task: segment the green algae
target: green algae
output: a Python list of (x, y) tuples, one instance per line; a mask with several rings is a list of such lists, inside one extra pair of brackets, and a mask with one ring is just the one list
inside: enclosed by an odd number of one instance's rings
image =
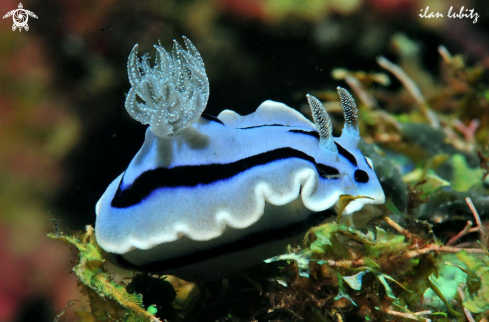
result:
[[(300, 278), (312, 279), (312, 285), (321, 285), (333, 276), (336, 283), (330, 286), (338, 291), (329, 303), (333, 309), (339, 300), (346, 299), (358, 310), (357, 314), (362, 314), (358, 308), (372, 307), (370, 303), (377, 303), (378, 310), (369, 310), (369, 320), (381, 320), (388, 317), (394, 305), (408, 312), (422, 311), (428, 309), (432, 311), (434, 320), (443, 319), (446, 312), (458, 321), (464, 320), (463, 307), (474, 313), (485, 313), (489, 308), (489, 258), (488, 254), (446, 247), (437, 239), (425, 239), (406, 230), (401, 233), (388, 226), (384, 228), (377, 226), (361, 231), (333, 223), (329, 223), (313, 229), (309, 232), (306, 248), (298, 252), (275, 257), (267, 261), (287, 260), (294, 261), (298, 268), (297, 272)], [(293, 286), (297, 281), (297, 277), (288, 278), (283, 285), (288, 285), (280, 292), (296, 292)], [(458, 296), (457, 287), (463, 287), (467, 285), (465, 291), (466, 299), (462, 301)], [(363, 246), (351, 248), (351, 239)], [(289, 294), (285, 298), (294, 298), (298, 296)], [(456, 256), (447, 252), (458, 251)], [(321, 266), (330, 267), (326, 271)]]
[[(55, 233), (48, 234), (48, 237), (61, 240), (76, 247), (79, 252), (79, 260), (77, 264), (73, 269), (80, 282), (85, 286), (84, 290), (87, 294), (89, 298), (92, 310), (91, 314), (99, 321), (112, 320), (123, 320), (127, 322), (140, 322), (151, 321), (156, 322), (160, 320), (154, 316), (156, 309), (151, 306), (146, 310), (143, 305), (142, 296), (139, 294), (130, 294), (126, 291), (126, 287), (118, 284), (113, 281), (110, 275), (105, 271), (103, 263), (104, 263), (103, 252), (97, 244), (95, 239), (93, 227), (87, 226), (86, 233), (80, 237), (76, 236), (69, 236), (65, 235), (59, 230)], [(90, 321), (91, 319), (89, 314), (85, 312), (79, 315), (82, 321)]]

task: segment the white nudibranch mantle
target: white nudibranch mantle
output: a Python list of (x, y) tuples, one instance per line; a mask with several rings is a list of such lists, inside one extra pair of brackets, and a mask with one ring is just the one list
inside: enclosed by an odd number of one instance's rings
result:
[(331, 121), (322, 103), (315, 97), (306, 95), (314, 117), (314, 124), (295, 110), (281, 103), (270, 101), (263, 102), (253, 114), (242, 116), (230, 110), (224, 110), (216, 117), (203, 114), (209, 95), (209, 85), (202, 59), (196, 47), (184, 36), (185, 50), (175, 41), (171, 54), (156, 44), (157, 55), (154, 67), (150, 66), (148, 54), (138, 59), (136, 45), (129, 56), (128, 71), (131, 87), (126, 100), (126, 109), (133, 118), (144, 124), (149, 124), (144, 143), (125, 171), (111, 183), (97, 204), (96, 236), (99, 244), (117, 265), (134, 270), (173, 274), (185, 279), (213, 279), (235, 270), (256, 264), (265, 259), (283, 253), (287, 245), (301, 240), (305, 231), (311, 226), (319, 223), (332, 213), (324, 212), (337, 203), (341, 195), (362, 196), (348, 204), (344, 213), (349, 214), (360, 209), (366, 204), (379, 204), (384, 202), (385, 197), (370, 160), (363, 156), (357, 146), (360, 139), (357, 122), (357, 109), (353, 98), (345, 89), (337, 87), (345, 117), (345, 124), (341, 137), (333, 137)]

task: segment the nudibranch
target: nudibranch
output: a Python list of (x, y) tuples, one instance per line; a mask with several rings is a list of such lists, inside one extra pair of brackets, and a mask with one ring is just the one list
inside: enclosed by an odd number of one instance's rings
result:
[(281, 103), (268, 100), (262, 103), (253, 114), (242, 116), (232, 110), (224, 110), (216, 117), (203, 114), (209, 95), (209, 85), (201, 55), (189, 40), (183, 36), (186, 50), (175, 41), (171, 54), (159, 45), (154, 46), (157, 52), (154, 67), (150, 66), (148, 53), (139, 58), (137, 44), (128, 57), (128, 72), (131, 88), (128, 93), (125, 106), (130, 116), (148, 126), (144, 143), (124, 172), (110, 184), (96, 206), (96, 236), (98, 243), (108, 254), (110, 259), (119, 266), (134, 270), (174, 275), (189, 280), (205, 280), (219, 277), (228, 272), (256, 264), (267, 258), (283, 253), (287, 245), (302, 238), (306, 230), (324, 216), (324, 211), (334, 206), (342, 195), (362, 196), (347, 205), (343, 214), (349, 214), (360, 209), (366, 204), (379, 204), (384, 202), (385, 197), (370, 160), (362, 155), (357, 146), (360, 139), (357, 122), (357, 110), (354, 100), (347, 90), (337, 87), (345, 117), (345, 124), (340, 137), (333, 137), (331, 121), (322, 103), (315, 97), (306, 95), (312, 111), (314, 124), (295, 110)]

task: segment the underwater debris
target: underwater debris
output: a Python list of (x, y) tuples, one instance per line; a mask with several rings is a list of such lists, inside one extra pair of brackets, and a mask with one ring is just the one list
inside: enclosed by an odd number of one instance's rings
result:
[(486, 179), (489, 175), (489, 155), (487, 156), (484, 155), (482, 151), (479, 150), (478, 153), (480, 164), (481, 170), (482, 168), (484, 172), (483, 174), (482, 181), (485, 181)]
[(426, 100), (414, 81), (398, 66), (388, 60), (384, 57), (378, 57), (378, 64), (382, 67), (391, 72), (404, 86), (416, 101), (420, 108), (420, 110), (433, 128), (440, 128), (440, 124), (438, 118), (430, 108), (427, 104)]
[[(402, 34), (392, 37), (392, 43), (399, 56), (400, 64), (395, 64), (382, 57), (378, 61), (380, 65), (395, 76), (401, 83), (404, 89), (394, 94), (372, 89), (372, 80), (378, 78), (375, 73), (353, 72), (342, 69), (333, 71), (333, 77), (344, 80), (350, 84), (360, 99), (360, 109), (367, 108), (368, 112), (361, 113), (360, 126), (367, 142), (378, 144), (382, 150), (382, 155), (399, 170), (405, 183), (413, 186), (426, 179), (425, 184), (419, 186), (419, 198), (415, 198), (411, 189), (408, 214), (414, 214), (416, 218), (429, 219), (438, 223), (450, 220), (468, 220), (471, 216), (464, 202), (465, 196), (470, 196), (484, 218), (489, 211), (487, 199), (489, 185), (485, 181), (489, 172), (487, 159), (477, 146), (486, 144), (489, 126), (489, 121), (483, 109), (487, 110), (488, 102), (485, 98), (482, 74), (487, 73), (481, 66), (468, 67), (460, 55), (452, 56), (444, 46), (438, 48), (442, 60), (441, 79), (437, 79), (424, 68), (421, 63), (419, 45)], [(377, 165), (381, 162), (378, 157), (375, 161), (377, 175), (388, 198), (402, 211), (406, 206), (396, 197), (408, 195), (407, 185), (399, 185), (399, 180), (386, 180), (385, 169), (379, 170)], [(406, 99), (405, 92), (410, 93), (415, 103)], [(368, 156), (372, 158), (369, 152), (363, 151)], [(422, 200), (428, 202), (412, 202)]]
[[(103, 266), (104, 260), (102, 255), (102, 251), (97, 244), (95, 239), (94, 230), (91, 226), (87, 226), (85, 235), (79, 236), (67, 236), (58, 230), (53, 234), (48, 234), (48, 237), (61, 240), (76, 247), (79, 252), (79, 260), (73, 270), (84, 287), (84, 291), (89, 297), (92, 309), (91, 315), (98, 319), (104, 320), (108, 317), (115, 319), (123, 319), (128, 322), (141, 322), (145, 321), (162, 322), (154, 316), (155, 311), (153, 307), (148, 307), (149, 311), (144, 308), (141, 295), (137, 294), (129, 294), (123, 286), (113, 282), (111, 277), (105, 270)], [(82, 312), (79, 314), (85, 316), (86, 321), (90, 321), (87, 313)]]
[(148, 274), (138, 274), (140, 273), (134, 275), (130, 282), (126, 287), (127, 292), (131, 294), (139, 294), (143, 295), (143, 303), (144, 307), (147, 307), (147, 311), (154, 315), (157, 313), (158, 317), (162, 319), (167, 319), (172, 322), (175, 319), (176, 313), (172, 305), (176, 297), (177, 293), (172, 284), (168, 281), (166, 277), (154, 277)]
[(73, 301), (69, 301), (60, 313), (56, 315), (53, 322), (59, 322), (62, 317), (70, 307), (74, 305), (76, 303)]
[[(414, 320), (434, 318), (444, 312), (449, 298), (452, 303), (449, 310), (456, 316), (462, 316), (464, 307), (473, 313), (482, 313), (488, 310), (482, 303), (487, 303), (485, 296), (489, 295), (489, 279), (478, 278), (479, 283), (485, 285), (469, 291), (465, 290), (467, 300), (457, 302), (453, 292), (458, 284), (450, 290), (450, 295), (445, 295), (449, 290), (435, 286), (445, 283), (439, 277), (436, 283), (432, 280), (443, 266), (447, 270), (459, 269), (447, 267), (444, 262), (449, 258), (442, 254), (455, 253), (465, 261), (470, 261), (473, 271), (482, 269), (481, 262), (489, 260), (489, 254), (483, 249), (464, 249), (441, 245), (439, 240), (432, 237), (427, 239), (404, 228), (387, 217), (383, 217), (384, 229), (377, 225), (362, 231), (334, 223), (328, 223), (311, 229), (305, 239), (305, 249), (270, 259), (268, 261), (289, 260), (298, 269), (285, 271), (283, 277), (285, 286), (277, 286), (280, 290), (268, 295), (273, 303), (280, 303), (280, 306), (275, 305), (274, 309), (282, 310), (287, 308), (303, 319), (312, 314), (314, 303), (305, 300), (306, 294), (314, 294), (317, 300), (324, 299), (321, 310), (325, 316), (342, 299), (347, 299), (350, 303), (346, 311), (346, 319), (361, 316), (369, 321), (392, 320), (386, 316), (396, 316)], [(432, 300), (422, 303), (423, 296), (428, 297), (438, 296), (443, 299), (440, 303)], [(317, 286), (327, 285), (331, 293), (318, 292)], [(459, 275), (462, 280), (469, 277), (462, 271)], [(432, 296), (425, 292), (432, 289)], [(312, 282), (305, 283), (304, 278)]]
[[(359, 125), (367, 142), (379, 144), (380, 148), (369, 149), (367, 145), (361, 150), (368, 156), (373, 159), (376, 165), (376, 173), (389, 200), (390, 198), (402, 213), (408, 204), (408, 213), (418, 218), (429, 219), (438, 223), (450, 220), (466, 220), (472, 217), (464, 202), (465, 196), (470, 196), (484, 218), (489, 211), (487, 176), (489, 164), (478, 148), (478, 144), (487, 144), (485, 139), (489, 134), (487, 116), (481, 109), (488, 107), (481, 75), (485, 73), (482, 67), (467, 67), (460, 55), (452, 56), (445, 47), (440, 46), (439, 51), (442, 61), (442, 80), (438, 80), (421, 66), (419, 45), (402, 34), (393, 37), (392, 43), (400, 58), (400, 66), (383, 58), (379, 58), (379, 64), (396, 77), (406, 90), (394, 94), (372, 89), (373, 81), (381, 84), (376, 73), (355, 72), (339, 69), (333, 70), (333, 77), (345, 80), (353, 89), (360, 99), (360, 110), (367, 109), (361, 116)], [(392, 164), (402, 176), (390, 176), (394, 171), (378, 167), (383, 162), (378, 159), (387, 159), (384, 163)], [(413, 194), (414, 190), (409, 190), (406, 183), (412, 186), (417, 185), (418, 195)], [(407, 100), (404, 92), (410, 93), (415, 105)], [(380, 158), (373, 151), (380, 151)], [(409, 202), (403, 201), (409, 195)]]

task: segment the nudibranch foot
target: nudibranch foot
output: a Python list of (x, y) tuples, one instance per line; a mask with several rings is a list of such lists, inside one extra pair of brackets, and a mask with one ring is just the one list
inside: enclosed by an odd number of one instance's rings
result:
[[(124, 254), (109, 253), (109, 260), (122, 268), (151, 273), (175, 275), (185, 280), (203, 282), (216, 280), (241, 269), (259, 264), (265, 259), (284, 252), (287, 245), (294, 245), (301, 244), (305, 234), (310, 227), (318, 225), (328, 218), (335, 219), (333, 210), (315, 213), (311, 217), (309, 211), (302, 207), (300, 199), (296, 199), (293, 203), (295, 205), (276, 206), (266, 203), (265, 210), (267, 216), (263, 216), (254, 225), (241, 229), (227, 227), (219, 237), (210, 240), (197, 242), (187, 236), (183, 236), (172, 243), (162, 243), (148, 250), (134, 249)], [(295, 217), (303, 218), (303, 221), (290, 220)], [(275, 225), (273, 230), (266, 229), (271, 225)], [(282, 217), (288, 218), (280, 222)], [(161, 254), (167, 254), (163, 258)]]

